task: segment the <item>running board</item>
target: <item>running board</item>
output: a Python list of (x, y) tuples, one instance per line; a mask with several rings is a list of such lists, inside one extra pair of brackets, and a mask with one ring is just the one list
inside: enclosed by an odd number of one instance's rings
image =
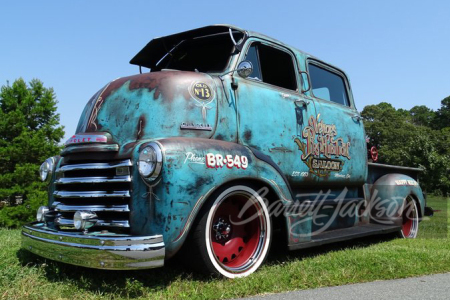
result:
[(294, 250), (308, 248), (322, 245), (330, 243), (344, 241), (362, 237), (381, 234), (385, 234), (401, 230), (401, 226), (390, 226), (374, 224), (370, 224), (366, 225), (361, 225), (349, 228), (326, 231), (320, 234), (311, 237), (311, 241), (304, 242), (288, 246), (289, 250)]

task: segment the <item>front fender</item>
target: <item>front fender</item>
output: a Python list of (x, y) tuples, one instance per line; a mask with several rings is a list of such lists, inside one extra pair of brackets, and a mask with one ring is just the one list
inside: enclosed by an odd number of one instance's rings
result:
[[(287, 183), (281, 174), (269, 163), (259, 158), (248, 148), (239, 144), (216, 140), (197, 138), (177, 138), (160, 139), (156, 141), (163, 147), (164, 163), (159, 184), (151, 188), (146, 186), (147, 191), (141, 190), (139, 194), (146, 195), (133, 208), (133, 224), (136, 234), (150, 234), (158, 232), (163, 235), (166, 248), (166, 258), (173, 256), (181, 247), (187, 237), (192, 225), (202, 206), (214, 192), (225, 184), (237, 180), (257, 180), (267, 185), (276, 193), (278, 198), (286, 205), (292, 202), (292, 197)], [(245, 157), (249, 165), (245, 168), (237, 162), (231, 166), (223, 165), (211, 165), (206, 158), (207, 154), (220, 155), (224, 158), (230, 154), (233, 159)]]
[(393, 173), (382, 176), (374, 183), (371, 189), (371, 197), (370, 201), (371, 209), (371, 218), (378, 223), (401, 225), (401, 215), (394, 213), (394, 210), (398, 212), (405, 198), (411, 194), (416, 201), (419, 209), (419, 217), (424, 216), (425, 202), (424, 196), (421, 188), (416, 180), (409, 176), (402, 174)]

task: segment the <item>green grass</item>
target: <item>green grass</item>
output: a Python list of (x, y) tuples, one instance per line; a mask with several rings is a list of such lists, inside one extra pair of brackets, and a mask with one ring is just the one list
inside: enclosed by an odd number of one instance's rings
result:
[(450, 199), (429, 197), (429, 205), (438, 210), (434, 217), (421, 223), (419, 237), (414, 240), (403, 240), (385, 236), (368, 238), (316, 248), (287, 253), (281, 250), (272, 251), (268, 261), (258, 272), (246, 278), (235, 280), (211, 278), (191, 273), (174, 262), (163, 268), (141, 271), (120, 272), (85, 269), (44, 260), (20, 249), (20, 230), (0, 230), (0, 299), (111, 299), (134, 298), (160, 299), (207, 298), (215, 299), (224, 298), (234, 298), (252, 295), (347, 284), (387, 279), (402, 278), (437, 273), (450, 272), (450, 244), (448, 240), (450, 225), (448, 221)]

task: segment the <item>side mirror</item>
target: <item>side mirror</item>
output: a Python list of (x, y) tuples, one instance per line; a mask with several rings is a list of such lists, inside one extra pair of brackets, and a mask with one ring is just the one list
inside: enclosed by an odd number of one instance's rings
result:
[(253, 66), (251, 62), (249, 61), (243, 61), (241, 62), (240, 62), (237, 69), (236, 70), (239, 76), (243, 78), (247, 78), (248, 77), (252, 74), (253, 70)]
[(300, 71), (301, 79), (302, 88), (301, 86), (301, 92), (304, 93), (310, 90), (311, 88), (310, 80), (309, 75), (307, 72)]

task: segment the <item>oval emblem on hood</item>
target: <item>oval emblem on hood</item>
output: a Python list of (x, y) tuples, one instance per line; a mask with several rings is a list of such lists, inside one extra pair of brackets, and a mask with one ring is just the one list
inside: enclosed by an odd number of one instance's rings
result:
[(192, 97), (195, 99), (202, 101), (208, 102), (213, 100), (214, 98), (214, 90), (209, 87), (206, 83), (200, 82), (193, 82), (191, 86), (189, 91)]

